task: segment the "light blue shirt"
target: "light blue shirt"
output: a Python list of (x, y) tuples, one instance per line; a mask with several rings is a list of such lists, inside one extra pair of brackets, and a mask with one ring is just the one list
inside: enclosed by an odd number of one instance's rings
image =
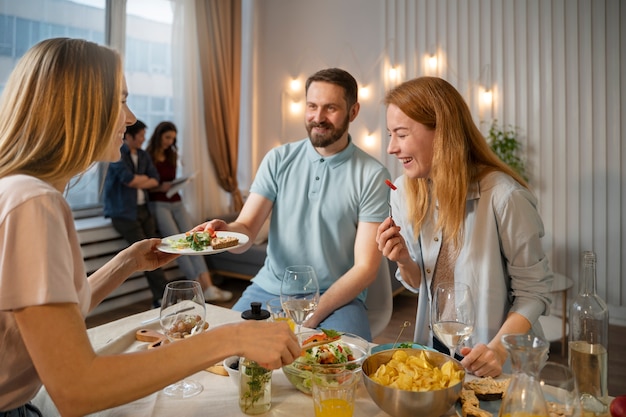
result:
[[(385, 219), (388, 213), (387, 201), (389, 190), (384, 181), (389, 178), (389, 172), (380, 162), (354, 145), (351, 139), (346, 149), (329, 157), (321, 157), (308, 138), (272, 149), (262, 161), (250, 191), (259, 194), (273, 202), (268, 241), (267, 257), (264, 265), (253, 281), (270, 293), (279, 294), (283, 271), (288, 265), (307, 264), (313, 265), (319, 278), (321, 293), (327, 289), (354, 265), (354, 246), (358, 222), (380, 222)], [(358, 298), (364, 301), (367, 292), (363, 291)]]
[[(553, 275), (542, 247), (541, 238), (544, 234), (543, 224), (536, 207), (537, 201), (531, 192), (504, 173), (496, 172), (489, 174), (478, 183), (473, 183), (467, 197), (463, 246), (458, 256), (454, 270), (454, 281), (465, 282), (470, 286), (476, 309), (476, 319), (471, 344), (487, 343), (495, 337), (509, 312), (519, 313), (532, 323), (534, 334), (544, 336), (538, 320), (540, 315), (549, 313), (551, 283)], [(432, 345), (432, 334), (429, 330), (430, 314), (431, 283), (442, 240), (441, 232), (435, 233), (436, 209), (434, 218), (424, 224), (418, 240), (414, 238), (413, 228), (406, 214), (404, 176), (400, 176), (395, 183), (398, 189), (390, 194), (395, 223), (401, 227), (401, 233), (406, 241), (410, 255), (422, 270), (421, 288), (413, 288), (403, 281), (399, 271), (395, 275), (409, 290), (419, 293), (414, 340), (418, 343)]]

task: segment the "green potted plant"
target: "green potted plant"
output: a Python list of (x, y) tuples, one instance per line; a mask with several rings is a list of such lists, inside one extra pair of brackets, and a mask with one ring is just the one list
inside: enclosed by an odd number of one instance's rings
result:
[(497, 120), (494, 120), (491, 124), (487, 137), (487, 140), (492, 150), (497, 154), (499, 158), (519, 174), (528, 182), (526, 170), (525, 162), (520, 156), (522, 149), (522, 145), (518, 138), (518, 133), (516, 129), (510, 126), (505, 128), (498, 125)]

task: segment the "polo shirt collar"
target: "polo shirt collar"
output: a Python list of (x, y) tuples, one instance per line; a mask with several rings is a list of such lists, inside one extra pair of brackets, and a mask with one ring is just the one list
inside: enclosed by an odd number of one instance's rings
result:
[(321, 156), (315, 149), (311, 143), (310, 138), (306, 142), (306, 151), (307, 157), (310, 162), (317, 162), (323, 160), (327, 162), (330, 167), (334, 168), (351, 159), (357, 147), (354, 145), (350, 135), (348, 135), (348, 146), (344, 149), (338, 153), (330, 156), (326, 157)]

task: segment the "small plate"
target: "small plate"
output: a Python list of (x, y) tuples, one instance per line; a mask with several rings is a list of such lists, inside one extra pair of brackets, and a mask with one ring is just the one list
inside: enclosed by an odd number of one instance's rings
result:
[(216, 233), (218, 237), (235, 237), (239, 239), (239, 241), (237, 245), (225, 248), (218, 249), (214, 249), (210, 246), (203, 250), (197, 251), (190, 248), (186, 248), (180, 249), (172, 246), (172, 242), (176, 242), (180, 239), (185, 238), (186, 234), (184, 233), (173, 235), (162, 239), (162, 243), (156, 248), (159, 250), (167, 253), (187, 255), (206, 255), (215, 254), (241, 247), (247, 243), (249, 239), (247, 235), (235, 232), (225, 231), (217, 231)]

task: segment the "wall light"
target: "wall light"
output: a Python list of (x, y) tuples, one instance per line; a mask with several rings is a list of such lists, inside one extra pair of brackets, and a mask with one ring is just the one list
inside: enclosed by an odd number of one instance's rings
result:
[(359, 98), (364, 99), (368, 99), (370, 96), (370, 90), (369, 86), (361, 86), (359, 89)]
[(438, 60), (436, 55), (435, 54), (431, 54), (433, 55), (428, 56), (426, 60), (427, 60), (427, 64), (429, 69), (432, 71), (436, 71), (438, 66)]
[(390, 81), (395, 81), (398, 79), (399, 75), (399, 71), (397, 67), (391, 67), (388, 72), (388, 76)]
[(364, 138), (364, 140), (363, 142), (365, 147), (369, 148), (373, 148), (376, 143), (376, 138), (374, 134), (375, 133), (367, 133)]
[(303, 103), (300, 101), (291, 101), (289, 105), (290, 113), (295, 115), (301, 113), (303, 109)]
[(380, 145), (380, 134), (378, 130), (369, 130), (368, 128), (359, 129), (359, 131), (355, 135), (355, 137), (359, 138), (359, 144), (362, 148), (362, 149), (378, 158), (381, 156), (379, 147)]
[(290, 89), (295, 92), (300, 91), (302, 84), (301, 80), (297, 78), (293, 78), (295, 79), (291, 79), (289, 85), (290, 85)]
[(479, 90), (479, 95), (481, 104), (484, 106), (491, 106), (493, 99), (493, 95), (492, 90), (481, 87)]

